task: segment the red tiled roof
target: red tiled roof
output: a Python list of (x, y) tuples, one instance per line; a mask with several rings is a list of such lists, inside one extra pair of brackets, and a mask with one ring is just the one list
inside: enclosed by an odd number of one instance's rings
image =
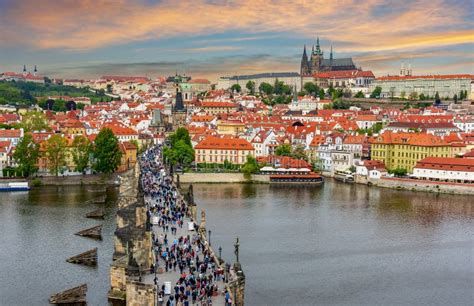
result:
[(370, 71), (352, 70), (342, 70), (340, 71), (335, 71), (321, 72), (313, 74), (314, 79), (315, 78), (330, 79), (345, 79), (349, 78), (366, 77), (370, 77), (375, 78), (374, 74)]
[(203, 140), (195, 146), (195, 149), (219, 149), (230, 150), (228, 149), (235, 150), (254, 150), (253, 146), (245, 139), (237, 138), (220, 138), (213, 136), (208, 136)]
[(462, 158), (457, 158), (435, 157), (427, 157), (417, 162), (415, 168), (430, 169), (440, 170), (459, 171), (463, 171), (474, 172), (474, 159)]

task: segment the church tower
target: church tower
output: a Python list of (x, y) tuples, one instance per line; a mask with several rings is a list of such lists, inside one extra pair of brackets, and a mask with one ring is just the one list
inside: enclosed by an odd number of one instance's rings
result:
[(323, 53), (321, 50), (320, 46), (319, 37), (317, 38), (316, 47), (312, 53), (311, 58), (311, 65), (312, 63), (311, 69), (311, 73), (316, 73), (321, 71), (322, 67), (323, 57)]
[(304, 45), (304, 49), (301, 61), (300, 71), (300, 75), (303, 76), (309, 75), (311, 74), (310, 69), (310, 65), (306, 51), (306, 45)]
[(23, 75), (26, 76), (27, 74), (26, 65), (24, 65), (23, 70)]
[(175, 80), (176, 92), (176, 96), (174, 105), (172, 111), (172, 122), (173, 130), (175, 130), (180, 127), (184, 127), (186, 125), (187, 109), (185, 108), (182, 94), (181, 90), (180, 85), (178, 82), (178, 78), (176, 76)]

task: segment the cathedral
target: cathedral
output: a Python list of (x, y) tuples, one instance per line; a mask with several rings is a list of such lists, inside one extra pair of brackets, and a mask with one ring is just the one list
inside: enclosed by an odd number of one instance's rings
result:
[(344, 58), (334, 59), (333, 56), (332, 45), (331, 48), (329, 59), (325, 59), (323, 52), (320, 47), (319, 38), (318, 36), (316, 46), (312, 46), (312, 51), (309, 58), (306, 51), (306, 46), (305, 44), (303, 54), (302, 56), (300, 72), (301, 76), (310, 76), (315, 73), (327, 71), (353, 70), (357, 69), (351, 58)]

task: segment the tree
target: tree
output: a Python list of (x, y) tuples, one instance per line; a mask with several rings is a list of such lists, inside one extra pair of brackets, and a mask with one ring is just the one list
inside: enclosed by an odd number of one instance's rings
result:
[(233, 84), (230, 89), (231, 89), (232, 92), (236, 92), (240, 93), (241, 91), (241, 86), (238, 84)]
[(422, 101), (427, 99), (425, 95), (422, 93), (419, 95), (419, 100), (421, 100)]
[(332, 95), (332, 99), (333, 101), (342, 97), (343, 97), (343, 90), (341, 89), (336, 89), (338, 90), (333, 90)]
[(47, 140), (45, 145), (46, 155), (48, 162), (48, 168), (51, 174), (58, 176), (59, 172), (66, 164), (67, 150), (66, 152), (67, 140), (59, 134), (55, 134)]
[(304, 146), (300, 145), (299, 145), (295, 147), (294, 147), (290, 155), (292, 158), (299, 159), (307, 160), (307, 158), (306, 154), (304, 150)]
[(107, 93), (111, 94), (112, 93), (113, 85), (111, 84), (107, 84), (106, 89), (107, 89)]
[(417, 100), (418, 98), (418, 93), (416, 92), (411, 92), (409, 96), (409, 99), (412, 100)]
[(273, 93), (277, 95), (279, 95), (283, 93), (283, 87), (284, 83), (283, 81), (279, 81), (278, 78), (274, 80), (276, 81), (275, 82), (273, 88)]
[(39, 154), (39, 145), (33, 141), (33, 137), (30, 133), (26, 133), (20, 140), (14, 152), (13, 157), (15, 161), (18, 165), (18, 172), (22, 173), (23, 176), (28, 177), (38, 171), (37, 161)]
[(119, 142), (117, 138), (113, 133), (111, 129), (107, 128), (103, 128), (99, 133), (96, 138), (94, 142), (93, 154), (95, 162), (93, 166), (94, 170), (104, 173), (112, 173), (117, 170), (120, 164), (121, 160), (122, 154), (119, 148)]
[(24, 129), (25, 132), (36, 131), (45, 130), (49, 131), (50, 129), (48, 122), (45, 115), (43, 113), (34, 111), (32, 112), (28, 112), (23, 115), (22, 114), (22, 119), (19, 125), (18, 124), (19, 127)]
[(455, 104), (457, 104), (458, 100), (457, 94), (455, 94), (453, 98)]
[(72, 155), (75, 166), (75, 170), (82, 173), (86, 170), (89, 165), (90, 157), (92, 150), (92, 145), (88, 138), (84, 136), (80, 135), (75, 137), (73, 143)]
[(376, 87), (373, 91), (370, 96), (370, 98), (380, 98), (381, 92), (382, 92), (382, 88), (380, 86), (376, 86)]
[(361, 91), (359, 91), (359, 93), (358, 91), (354, 97), (357, 98), (364, 98), (365, 96), (363, 92)]
[(319, 94), (319, 89), (317, 85), (315, 83), (311, 82), (306, 82), (303, 87), (308, 94), (315, 96)]
[(440, 104), (441, 102), (440, 97), (438, 91), (435, 93), (435, 104)]
[(389, 171), (389, 172), (395, 175), (396, 176), (400, 177), (402, 176), (406, 176), (407, 172), (408, 171), (404, 168), (398, 167), (396, 168)]
[(321, 100), (325, 98), (325, 92), (323, 88), (322, 87), (319, 91), (319, 97)]
[(272, 85), (266, 82), (262, 82), (259, 87), (259, 91), (265, 93), (267, 95), (269, 95), (273, 93), (273, 89), (274, 90)]
[(189, 167), (194, 160), (195, 154), (192, 145), (188, 130), (185, 128), (178, 128), (175, 133), (171, 134), (168, 139), (170, 146), (165, 148), (163, 153), (165, 158), (167, 162), (174, 166), (179, 164), (185, 167)]
[(259, 171), (259, 167), (255, 158), (254, 156), (248, 155), (247, 158), (246, 163), (242, 166), (241, 170), (244, 174), (244, 176), (248, 179), (250, 179), (251, 175), (256, 173)]
[(279, 145), (275, 150), (275, 154), (278, 156), (290, 156), (292, 151), (292, 149), (291, 145), (287, 144), (281, 144), (283, 145)]
[(255, 93), (255, 82), (250, 80), (246, 83), (246, 88), (251, 95), (254, 95)]

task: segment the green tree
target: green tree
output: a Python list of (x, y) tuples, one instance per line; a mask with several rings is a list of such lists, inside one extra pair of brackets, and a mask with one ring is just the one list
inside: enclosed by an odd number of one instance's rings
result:
[(259, 172), (259, 166), (254, 156), (248, 155), (246, 161), (246, 163), (242, 166), (241, 170), (246, 178), (246, 179), (250, 179), (251, 175)]
[(382, 88), (380, 86), (376, 86), (376, 87), (373, 91), (370, 96), (370, 98), (380, 98), (381, 92), (382, 92)]
[(454, 103), (457, 104), (458, 100), (457, 94), (456, 93), (453, 97)]
[(427, 99), (425, 95), (422, 93), (419, 95), (419, 100), (421, 100), (422, 101)]
[(411, 94), (410, 92), (409, 99), (412, 100), (417, 100), (418, 98), (418, 93), (416, 92), (412, 92)]
[(325, 97), (325, 92), (323, 88), (322, 87), (319, 91), (319, 97), (322, 101)]
[(241, 91), (241, 86), (238, 84), (233, 84), (230, 89), (231, 89), (232, 92), (236, 92), (240, 93)]
[(55, 134), (48, 139), (45, 146), (47, 161), (48, 159), (48, 168), (51, 174), (58, 176), (60, 171), (66, 164), (67, 153), (66, 148), (67, 144), (67, 140), (59, 134)]
[(37, 161), (39, 154), (39, 145), (33, 141), (33, 137), (30, 133), (26, 133), (20, 140), (14, 152), (13, 157), (15, 161), (18, 165), (18, 172), (23, 174), (23, 176), (28, 177), (38, 171)]
[(97, 171), (103, 173), (112, 173), (117, 170), (119, 166), (121, 161), (122, 153), (119, 147), (119, 142), (117, 138), (113, 133), (111, 129), (107, 128), (103, 128), (99, 133), (96, 138), (94, 142), (93, 154), (95, 161), (93, 168)]
[(275, 154), (278, 156), (290, 156), (292, 151), (292, 149), (291, 145), (287, 144), (280, 144), (275, 150)]
[(320, 90), (316, 84), (312, 82), (306, 82), (303, 87), (307, 93), (308, 92), (311, 95), (315, 96), (318, 95)]
[(75, 166), (75, 170), (82, 173), (86, 170), (89, 165), (90, 159), (90, 155), (92, 151), (92, 145), (88, 138), (84, 136), (80, 135), (75, 137), (73, 141), (72, 155)]
[(246, 88), (251, 95), (254, 95), (255, 93), (255, 82), (250, 80), (246, 83)]
[(111, 84), (107, 84), (106, 88), (107, 92), (107, 93), (111, 94), (112, 93), (113, 85)]
[(277, 95), (281, 95), (283, 92), (283, 87), (284, 83), (283, 81), (279, 81), (278, 78), (277, 78), (274, 83), (273, 89), (273, 93)]
[(45, 115), (44, 114), (40, 112), (32, 111), (33, 112), (28, 112), (22, 115), (22, 119), (18, 127), (23, 128), (25, 132), (36, 131), (45, 130), (49, 131), (50, 129), (48, 122)]
[(304, 146), (300, 145), (294, 147), (290, 155), (292, 158), (299, 159), (307, 160), (307, 157), (304, 148)]
[(441, 102), (440, 97), (438, 91), (435, 93), (435, 104), (440, 104)]
[(396, 168), (389, 171), (389, 172), (399, 177), (406, 176), (407, 172), (408, 171), (404, 168), (398, 167)]
[(185, 128), (178, 128), (175, 133), (171, 134), (168, 138), (170, 146), (165, 148), (163, 152), (165, 158), (167, 162), (174, 166), (178, 164), (182, 165), (184, 167), (189, 167), (194, 160), (195, 154), (191, 141), (188, 130)]
[(365, 96), (363, 92), (361, 91), (359, 91), (359, 93), (358, 91), (354, 97), (357, 98), (364, 98)]
[(272, 94), (274, 90), (272, 85), (266, 82), (262, 82), (259, 87), (259, 90), (261, 93), (265, 93), (266, 95), (270, 95)]

